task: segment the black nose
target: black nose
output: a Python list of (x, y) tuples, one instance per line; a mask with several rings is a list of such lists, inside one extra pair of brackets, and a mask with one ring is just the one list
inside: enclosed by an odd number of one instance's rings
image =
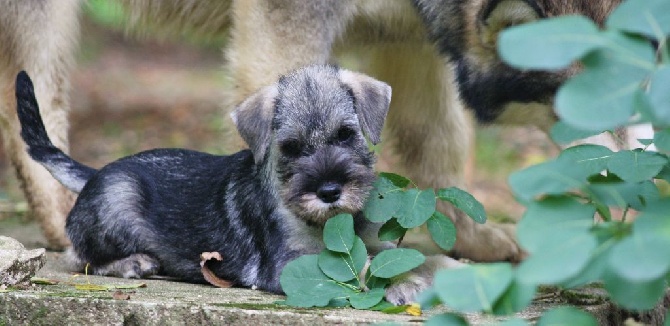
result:
[(332, 203), (337, 201), (340, 197), (342, 190), (341, 186), (337, 183), (329, 182), (321, 185), (318, 189), (316, 193), (318, 198), (322, 200), (325, 203)]

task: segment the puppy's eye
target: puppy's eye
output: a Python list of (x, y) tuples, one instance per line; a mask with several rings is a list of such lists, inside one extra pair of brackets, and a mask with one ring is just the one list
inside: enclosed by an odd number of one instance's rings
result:
[(338, 142), (342, 143), (346, 142), (350, 140), (354, 137), (355, 133), (355, 132), (352, 128), (348, 127), (343, 127), (338, 130), (336, 137)]
[(299, 156), (302, 152), (302, 146), (299, 141), (293, 140), (287, 140), (289, 141), (285, 141), (280, 144), (280, 151), (285, 155), (290, 157), (294, 157)]

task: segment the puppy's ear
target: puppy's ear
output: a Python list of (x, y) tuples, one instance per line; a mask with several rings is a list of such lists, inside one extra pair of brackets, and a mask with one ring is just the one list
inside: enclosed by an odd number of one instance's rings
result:
[(353, 94), (355, 103), (354, 104), (362, 130), (368, 137), (373, 144), (379, 143), (381, 139), (381, 133), (388, 110), (391, 99), (391, 87), (385, 83), (363, 74), (342, 69), (339, 72), (339, 76), (342, 83), (349, 87)]
[(249, 146), (253, 154), (256, 164), (260, 164), (264, 159), (271, 142), (271, 129), (275, 103), (278, 93), (277, 84), (265, 87), (253, 94), (236, 107), (231, 116), (241, 136)]

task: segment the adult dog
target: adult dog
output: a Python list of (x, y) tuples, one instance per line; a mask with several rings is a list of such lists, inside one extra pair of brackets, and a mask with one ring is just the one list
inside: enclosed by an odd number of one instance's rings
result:
[[(385, 135), (388, 144), (381, 155), (395, 164), (395, 169), (409, 176), (423, 187), (463, 186), (464, 163), (470, 146), (470, 131), (463, 106), (473, 109), (480, 121), (535, 125), (547, 131), (556, 120), (551, 106), (558, 85), (573, 73), (575, 69), (548, 73), (515, 70), (501, 62), (496, 53), (495, 45), (498, 33), (507, 26), (563, 14), (583, 14), (600, 23), (621, 0), (590, 1), (534, 0), (341, 0), (247, 0), (231, 1), (209, 0), (124, 0), (130, 19), (129, 26), (157, 25), (163, 32), (190, 30), (210, 34), (229, 33), (230, 39), (226, 48), (227, 72), (232, 81), (229, 89), (231, 104), (235, 104), (284, 73), (307, 64), (329, 62), (342, 53), (351, 51), (366, 58), (365, 72), (390, 84), (394, 90), (394, 97), (387, 120)], [(13, 78), (20, 69), (24, 69), (38, 82), (35, 86), (47, 129), (56, 146), (67, 150), (68, 72), (72, 65), (72, 54), (76, 43), (79, 0), (41, 1), (0, 0), (0, 107), (0, 118), (6, 149), (23, 183), (30, 205), (42, 223), (46, 235), (54, 246), (67, 245), (64, 230), (65, 215), (71, 205), (71, 198), (41, 167), (31, 161), (23, 149), (12, 98)], [(521, 252), (510, 229), (488, 223), (481, 226), (446, 204), (439, 208), (454, 220), (458, 230), (458, 238), (452, 254), (480, 261), (519, 260)]]

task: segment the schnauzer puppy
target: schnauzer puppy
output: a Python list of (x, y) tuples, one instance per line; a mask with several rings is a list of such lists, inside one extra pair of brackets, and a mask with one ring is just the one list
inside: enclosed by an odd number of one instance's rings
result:
[[(332, 216), (344, 212), (354, 214), (356, 232), (374, 252), (394, 245), (378, 241), (376, 234), (379, 226), (366, 221), (360, 212), (375, 179), (373, 153), (369, 150), (365, 135), (373, 143), (378, 143), (391, 98), (389, 85), (367, 76), (331, 66), (310, 66), (281, 77), (275, 84), (265, 87), (241, 103), (231, 114), (239, 132), (251, 149), (227, 156), (218, 156), (182, 149), (154, 149), (120, 159), (98, 170), (79, 164), (52, 144), (43, 125), (30, 78), (24, 71), (18, 74), (16, 84), (17, 108), (22, 128), (21, 134), (33, 159), (45, 166), (60, 183), (79, 195), (67, 219), (66, 230), (72, 245), (69, 252), (76, 269), (81, 270), (87, 263), (92, 273), (130, 278), (146, 277), (158, 273), (190, 282), (205, 282), (200, 266), (200, 252), (219, 252), (225, 259), (210, 266), (216, 276), (241, 287), (252, 287), (281, 294), (279, 279), (282, 268), (290, 261), (304, 254), (317, 253), (325, 247), (321, 240), (323, 224)], [(396, 304), (408, 301), (432, 279), (432, 274), (407, 277), (407, 283), (389, 291)]]

